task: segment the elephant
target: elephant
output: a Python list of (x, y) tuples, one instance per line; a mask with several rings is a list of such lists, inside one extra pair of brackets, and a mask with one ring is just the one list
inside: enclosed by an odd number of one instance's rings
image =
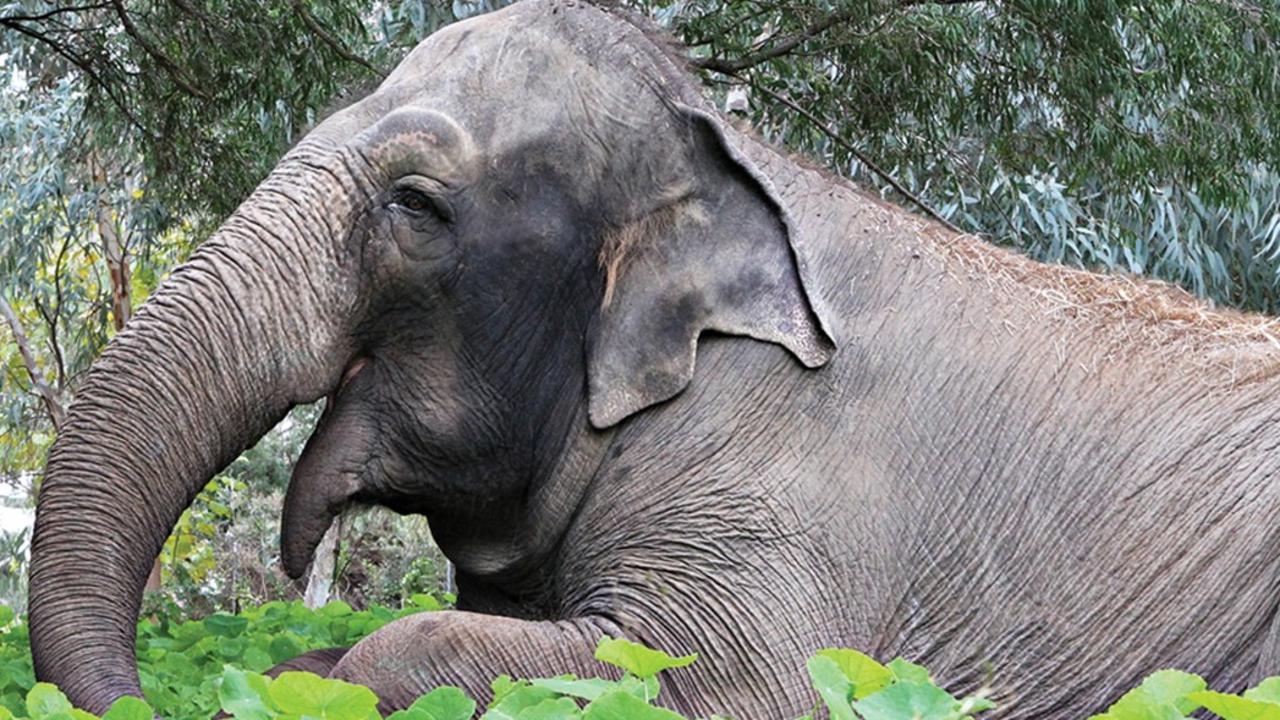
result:
[(295, 657), (275, 665), (262, 673), (268, 677), (274, 678), (286, 672), (308, 672), (320, 675), (327, 675), (349, 649), (345, 647), (329, 647), (305, 652)]
[(188, 261), (169, 276), (90, 369), (48, 460), (39, 502), (30, 575), (30, 638), (38, 678), (59, 684), (76, 705), (100, 713), (117, 697), (139, 694), (134, 626), (146, 573), (174, 522), (206, 481), (300, 403), (329, 399), (296, 467), (282, 508), (281, 563), (298, 577), (334, 516), (358, 504), (423, 515), (457, 571), (457, 609), (403, 617), (322, 663), (331, 676), (370, 686), (390, 711), (445, 683), (485, 698), (491, 678), (605, 673), (592, 651), (606, 634), (701, 659), (667, 674), (660, 702), (691, 717), (792, 718), (815, 704), (804, 661), (819, 647), (845, 646), (922, 663), (956, 693), (988, 684), (1003, 717), (1080, 717), (1099, 710), (1154, 669), (1177, 665), (1230, 692), (1280, 667), (1277, 515), (1280, 510), (1276, 342), (1268, 318), (1217, 309), (1159, 282), (1050, 266), (920, 218), (778, 149), (714, 109), (676, 46), (644, 19), (604, 2), (529, 0), (443, 28), (414, 48), (375, 91), (318, 123)]

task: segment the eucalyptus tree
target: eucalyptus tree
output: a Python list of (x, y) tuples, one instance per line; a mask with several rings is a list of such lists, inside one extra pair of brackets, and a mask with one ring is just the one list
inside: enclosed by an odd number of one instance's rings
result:
[(1280, 171), (1280, 5), (1272, 0), (1159, 0), (848, 0), (825, 2), (691, 0), (677, 3), (642, 2), (693, 49), (693, 64), (765, 133), (905, 202), (919, 201), (962, 229), (1026, 249), (1042, 259), (1153, 274), (1225, 303), (1275, 312), (1280, 294)]
[[(1163, 276), (1217, 301), (1275, 313), (1280, 304), (1280, 3), (1269, 0), (626, 0), (670, 30), (714, 94), (760, 132), (872, 188), (959, 227), (1050, 260)], [(0, 323), (10, 328), (0, 349), (0, 478), (32, 478), (80, 372), (152, 287), (261, 179), (291, 142), (331, 106), (374, 85), (407, 49), (440, 25), (506, 4), (506, 0), (25, 0), (0, 4)]]
[(6, 327), (0, 358), (5, 371), (0, 387), (0, 479), (24, 486), (33, 482), (81, 373), (111, 335), (123, 327), (134, 305), (258, 182), (296, 135), (349, 89), (381, 79), (382, 70), (409, 45), (458, 13), (484, 11), (485, 5), (450, 7), (411, 2), (194, 1), (114, 2), (16, 2), (0, 5), (0, 271), (0, 326)]

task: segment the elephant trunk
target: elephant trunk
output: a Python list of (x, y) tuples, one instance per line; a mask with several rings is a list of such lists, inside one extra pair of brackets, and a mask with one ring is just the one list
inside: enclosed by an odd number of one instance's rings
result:
[(141, 695), (135, 656), (136, 624), (147, 571), (182, 512), (213, 475), (264, 434), (295, 404), (315, 400), (331, 390), (354, 351), (348, 326), (354, 310), (357, 257), (345, 243), (350, 221), (361, 203), (361, 181), (335, 147), (316, 142), (298, 146), (213, 237), (163, 284), (89, 371), (49, 458), (38, 503), (30, 570), (30, 638), (37, 678), (59, 684), (75, 705), (100, 715), (121, 695)]

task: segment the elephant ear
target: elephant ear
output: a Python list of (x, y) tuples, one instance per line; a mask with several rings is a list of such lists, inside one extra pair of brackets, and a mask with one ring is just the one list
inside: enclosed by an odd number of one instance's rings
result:
[(680, 105), (674, 109), (684, 130), (680, 178), (652, 203), (653, 209), (610, 233), (602, 245), (601, 264), (605, 273), (604, 304), (589, 353), (589, 409), (592, 425), (603, 430), (638, 411), (676, 396), (693, 378), (698, 338), (703, 330), (748, 337), (785, 346), (805, 367), (816, 368), (828, 362), (836, 347), (816, 297), (807, 289), (808, 275), (794, 225), (768, 179), (727, 138), (718, 120), (699, 110)]

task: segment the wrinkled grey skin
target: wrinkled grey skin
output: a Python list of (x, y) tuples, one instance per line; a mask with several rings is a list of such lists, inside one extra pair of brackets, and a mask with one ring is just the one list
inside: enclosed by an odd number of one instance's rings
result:
[[(592, 647), (607, 632), (702, 659), (666, 678), (663, 702), (688, 714), (726, 713), (745, 720), (796, 716), (815, 702), (802, 667), (814, 649), (835, 644), (925, 662), (956, 691), (991, 680), (1009, 717), (1085, 717), (1157, 667), (1182, 666), (1229, 690), (1278, 665), (1270, 628), (1277, 606), (1277, 385), (1270, 372), (1234, 380), (1208, 359), (1223, 348), (1152, 340), (1172, 325), (1120, 289), (1092, 315), (1049, 291), (1060, 274), (922, 224), (723, 125), (668, 54), (621, 14), (581, 3), (535, 0), (445, 29), (420, 45), (373, 95), (328, 119), (302, 142), (200, 251), (164, 284), (92, 369), (50, 458), (38, 512), (31, 573), (31, 637), (38, 675), (93, 712), (139, 689), (133, 655), (138, 600), (152, 557), (199, 487), (298, 403), (334, 396), (296, 471), (283, 516), (285, 568), (299, 575), (332, 517), (353, 502), (427, 514), (443, 550), (459, 567), (460, 610), (403, 618), (344, 653), (303, 661), (371, 687), (394, 709), (441, 682), (461, 685), (482, 698), (494, 675), (597, 674)], [(1241, 333), (1230, 351), (1255, 360), (1271, 348)], [(605, 289), (615, 248), (630, 247)]]

